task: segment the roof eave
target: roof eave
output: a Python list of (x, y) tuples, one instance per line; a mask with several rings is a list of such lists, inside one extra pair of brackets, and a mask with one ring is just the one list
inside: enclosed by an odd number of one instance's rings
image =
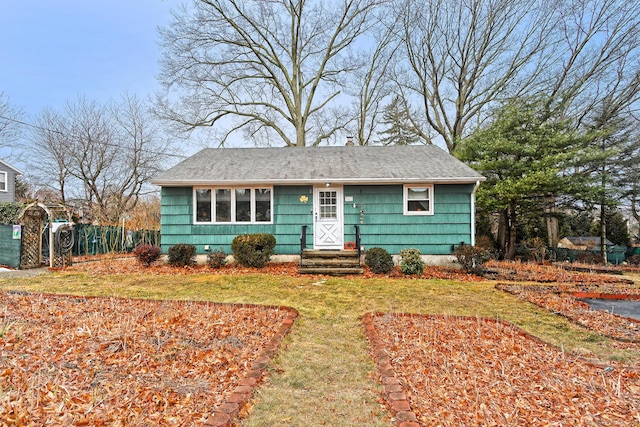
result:
[(5, 161), (1, 159), (0, 158), (0, 163), (4, 164), (7, 167), (13, 170), (16, 174), (16, 175), (21, 176), (25, 173)]
[(152, 184), (163, 187), (207, 186), (240, 186), (245, 185), (249, 186), (268, 185), (323, 185), (328, 182), (332, 184), (341, 185), (357, 184), (358, 185), (372, 185), (387, 184), (385, 185), (420, 183), (447, 184), (475, 184), (486, 180), (486, 178), (481, 176), (477, 177), (451, 177), (429, 178), (381, 178), (377, 179), (373, 178), (337, 178), (333, 179), (329, 178), (298, 180), (281, 179), (261, 180), (226, 180), (222, 181), (212, 180), (167, 180), (159, 179), (150, 181)]

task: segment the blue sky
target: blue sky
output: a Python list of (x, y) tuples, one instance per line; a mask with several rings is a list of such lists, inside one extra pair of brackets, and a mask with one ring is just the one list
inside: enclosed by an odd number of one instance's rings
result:
[(144, 98), (160, 87), (157, 81), (159, 53), (157, 28), (170, 22), (170, 11), (182, 2), (174, 0), (0, 0), (0, 92), (4, 92), (12, 106), (23, 109), (28, 115), (37, 115), (44, 107), (61, 108), (67, 100), (74, 100), (79, 94), (96, 101), (106, 101), (111, 98), (117, 98), (125, 92)]

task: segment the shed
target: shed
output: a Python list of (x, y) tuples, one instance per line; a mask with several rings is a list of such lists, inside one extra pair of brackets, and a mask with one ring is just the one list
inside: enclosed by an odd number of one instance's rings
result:
[[(563, 248), (575, 250), (588, 250), (593, 249), (600, 246), (601, 238), (597, 236), (568, 236), (570, 237), (565, 237), (558, 242), (558, 247)], [(613, 246), (613, 243), (607, 239), (605, 241), (606, 246)]]

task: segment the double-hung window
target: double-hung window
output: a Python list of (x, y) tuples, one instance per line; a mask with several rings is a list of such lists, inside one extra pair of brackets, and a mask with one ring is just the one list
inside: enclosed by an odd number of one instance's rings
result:
[(194, 205), (195, 210), (194, 223), (272, 223), (272, 217), (273, 193), (272, 188), (194, 188)]
[(8, 190), (7, 175), (8, 177), (7, 172), (0, 172), (0, 191), (5, 192), (9, 191)]
[(433, 204), (434, 200), (433, 189), (433, 185), (404, 185), (404, 215), (433, 215)]

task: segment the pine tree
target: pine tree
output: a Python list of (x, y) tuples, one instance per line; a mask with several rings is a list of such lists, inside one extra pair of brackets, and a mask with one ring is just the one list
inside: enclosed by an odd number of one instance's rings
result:
[(409, 110), (404, 100), (399, 96), (395, 96), (389, 104), (385, 107), (381, 123), (389, 127), (379, 133), (382, 137), (377, 141), (385, 145), (407, 145), (417, 143), (419, 139), (418, 133), (411, 121)]

